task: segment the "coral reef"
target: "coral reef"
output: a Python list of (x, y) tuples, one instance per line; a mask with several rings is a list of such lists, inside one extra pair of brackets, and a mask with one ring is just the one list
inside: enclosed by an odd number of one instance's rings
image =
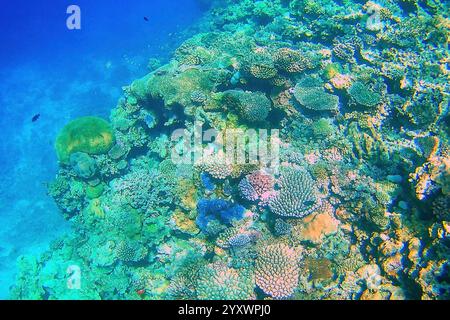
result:
[(245, 270), (241, 271), (230, 268), (220, 261), (206, 266), (199, 270), (199, 276), (197, 282), (197, 296), (199, 299), (218, 300), (239, 300), (243, 299), (248, 300), (254, 297), (253, 288), (254, 290), (254, 279), (251, 272)]
[[(449, 299), (449, 205), (450, 175), (448, 62), (449, 9), (443, 1), (349, 1), (303, 0), (280, 1), (224, 0), (212, 5), (196, 28), (202, 31), (184, 42), (165, 65), (150, 61), (150, 73), (126, 86), (122, 97), (111, 113), (110, 123), (94, 116), (76, 119), (63, 128), (55, 144), (60, 166), (55, 179), (48, 184), (48, 193), (75, 229), (39, 257), (24, 256), (18, 260), (20, 271), (10, 296), (21, 299)], [(197, 142), (211, 129), (222, 130), (280, 130), (273, 142), (280, 154), (270, 154), (272, 160), (279, 158), (275, 167), (260, 162), (230, 163), (221, 147), (227, 138)], [(67, 267), (80, 268), (84, 276), (82, 290), (67, 290)], [(188, 163), (173, 161), (174, 154), (191, 141), (196, 144)], [(248, 142), (242, 149), (262, 148), (264, 135)], [(183, 128), (188, 138), (172, 140), (175, 128)], [(204, 132), (196, 135), (196, 123), (202, 123)], [(379, 12), (379, 20), (373, 21), (372, 12)], [(201, 153), (201, 159), (194, 159), (197, 151)]]

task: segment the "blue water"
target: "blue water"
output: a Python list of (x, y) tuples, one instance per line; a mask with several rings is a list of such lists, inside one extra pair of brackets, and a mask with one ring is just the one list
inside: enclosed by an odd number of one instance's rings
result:
[[(121, 95), (121, 87), (148, 72), (147, 66), (149, 58), (157, 58), (164, 62), (181, 42), (189, 36), (189, 29), (201, 16), (204, 9), (199, 1), (191, 0), (166, 1), (162, 0), (135, 0), (131, 1), (85, 0), (68, 1), (40, 0), (3, 0), (0, 12), (0, 129), (0, 299), (7, 297), (9, 287), (14, 281), (16, 259), (20, 254), (39, 253), (46, 249), (50, 241), (70, 230), (50, 197), (46, 195), (45, 183), (55, 176), (57, 169), (57, 162), (53, 146), (56, 134), (70, 119), (86, 115), (96, 115), (107, 117)], [(68, 30), (66, 26), (66, 9), (71, 3), (81, 7), (81, 30)], [(32, 123), (31, 118), (36, 114), (40, 114), (38, 121)]]

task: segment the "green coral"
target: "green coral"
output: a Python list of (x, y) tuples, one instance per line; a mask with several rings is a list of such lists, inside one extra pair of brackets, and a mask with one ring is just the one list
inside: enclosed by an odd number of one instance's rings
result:
[(375, 106), (381, 102), (381, 95), (369, 89), (368, 86), (361, 82), (355, 82), (348, 90), (349, 95), (360, 105), (367, 107), (371, 107)]
[(230, 90), (223, 93), (223, 101), (227, 107), (237, 110), (242, 118), (246, 121), (251, 122), (255, 122), (262, 121), (266, 119), (271, 109), (271, 102), (263, 93), (259, 92), (254, 92), (235, 90)]
[(326, 119), (319, 119), (319, 120), (313, 123), (312, 125), (312, 129), (314, 136), (324, 138), (330, 136), (335, 130), (335, 129), (331, 123)]
[(74, 120), (65, 126), (58, 135), (55, 146), (58, 158), (62, 163), (67, 164), (69, 161), (71, 155), (76, 152), (83, 152), (92, 155), (104, 154), (109, 151), (115, 140), (114, 134), (109, 123), (103, 119), (98, 117), (89, 116), (87, 117), (82, 117)]
[(302, 105), (308, 109), (318, 111), (338, 111), (339, 98), (338, 96), (330, 94), (326, 92), (321, 88), (304, 89), (297, 87), (293, 90), (295, 90), (294, 95), (298, 102)]
[(303, 106), (308, 109), (318, 111), (337, 111), (339, 104), (339, 96), (331, 94), (326, 92), (323, 87), (323, 82), (317, 75), (313, 75), (304, 77), (298, 81), (296, 85), (293, 89), (293, 94), (296, 100)]
[(94, 186), (90, 185), (87, 186), (86, 191), (86, 197), (89, 199), (94, 199), (100, 197), (103, 193), (105, 189), (105, 185), (103, 183), (99, 183), (99, 184)]

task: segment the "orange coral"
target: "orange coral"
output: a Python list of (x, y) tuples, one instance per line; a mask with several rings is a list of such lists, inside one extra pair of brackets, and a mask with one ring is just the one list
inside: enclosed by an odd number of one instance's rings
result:
[(333, 215), (329, 210), (316, 214), (307, 217), (302, 221), (305, 223), (304, 226), (300, 232), (300, 237), (304, 240), (308, 240), (315, 243), (320, 243), (323, 239), (326, 236), (337, 232), (340, 222)]

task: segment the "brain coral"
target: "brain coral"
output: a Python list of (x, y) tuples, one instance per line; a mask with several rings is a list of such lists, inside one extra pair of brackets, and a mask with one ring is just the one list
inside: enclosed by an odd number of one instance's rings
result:
[(300, 250), (292, 248), (282, 243), (277, 243), (266, 246), (262, 246), (255, 263), (255, 278), (257, 286), (263, 290), (267, 294), (275, 298), (286, 298), (293, 294), (294, 291), (298, 284), (299, 271), (298, 262), (300, 255)]
[(271, 211), (280, 216), (301, 218), (310, 214), (320, 206), (320, 201), (317, 196), (317, 190), (314, 181), (307, 171), (288, 167), (289, 168), (284, 168), (277, 184), (279, 188), (276, 195), (270, 200), (269, 205)]
[(101, 118), (89, 116), (76, 119), (65, 126), (58, 135), (55, 146), (58, 158), (61, 162), (67, 164), (69, 161), (71, 153), (82, 152), (93, 155), (103, 154), (109, 151), (115, 140), (111, 126), (108, 122)]
[(271, 109), (271, 102), (263, 93), (259, 92), (253, 92), (237, 90), (229, 90), (224, 92), (224, 99), (225, 103), (238, 111), (243, 119), (247, 121), (252, 122), (262, 121), (266, 119)]
[(250, 271), (245, 270), (238, 270), (228, 267), (224, 262), (215, 262), (217, 263), (210, 264), (202, 268), (199, 273), (199, 278), (197, 284), (197, 295), (199, 299), (218, 300), (245, 300), (254, 299), (254, 277)]

